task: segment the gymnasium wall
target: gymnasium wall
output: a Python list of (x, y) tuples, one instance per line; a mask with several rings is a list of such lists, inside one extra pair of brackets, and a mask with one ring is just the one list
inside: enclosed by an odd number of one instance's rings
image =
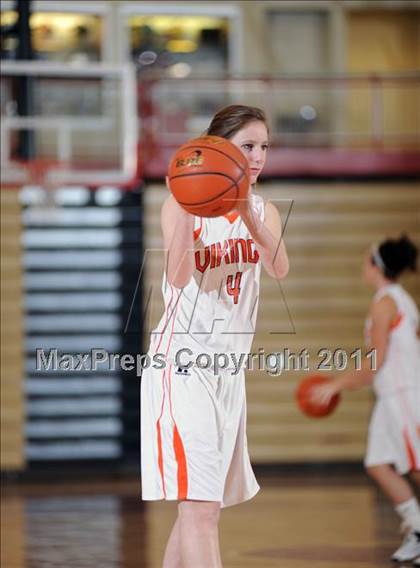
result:
[[(265, 196), (295, 199), (286, 235), (291, 262), (291, 273), (280, 289), (270, 278), (263, 279), (262, 298), (254, 350), (279, 351), (287, 347), (294, 353), (307, 346), (314, 364), (320, 347), (341, 348), (349, 352), (362, 345), (362, 326), (370, 295), (359, 280), (362, 253), (371, 242), (403, 230), (419, 235), (419, 187), (412, 184), (282, 184), (274, 182), (260, 186)], [(321, 73), (382, 73), (418, 69), (420, 64), (420, 1), (375, 2), (375, 10), (371, 10), (372, 2), (313, 0), (213, 2), (191, 2), (192, 12), (224, 6), (232, 14), (231, 71), (263, 75)], [(31, 335), (32, 346), (46, 330), (54, 337), (63, 333), (65, 343), (75, 340), (75, 328), (84, 349), (87, 335), (111, 333), (110, 342), (123, 336), (121, 313), (99, 313), (99, 320), (77, 308), (88, 327), (83, 330), (79, 318), (68, 327), (62, 313), (56, 318), (27, 312), (26, 327), (23, 312), (25, 279), (22, 249), (22, 216), (17, 192), (1, 188), (2, 259), (1, 264), (1, 366), (1, 468), (16, 470), (25, 467), (25, 420), (27, 441), (31, 442), (31, 402), (29, 392), (38, 376), (25, 377), (25, 334)], [(90, 292), (98, 303), (102, 302), (101, 291), (129, 303), (141, 258), (140, 200), (127, 194), (125, 206), (108, 207), (105, 217), (93, 201), (85, 211), (62, 211), (59, 224), (49, 217), (47, 227), (29, 226), (32, 235), (42, 237), (41, 247), (28, 243), (29, 252), (55, 252), (55, 261), (41, 266), (47, 301), (54, 304), (53, 286), (72, 287), (88, 302)], [(311, 422), (301, 417), (294, 406), (293, 393), (301, 373), (285, 373), (276, 379), (257, 372), (248, 374), (249, 436), (254, 461), (287, 461), (361, 459), (371, 398), (367, 391), (346, 396), (348, 402), (328, 421)], [(273, 98), (273, 109), (294, 117), (302, 104), (313, 104), (321, 118), (319, 132), (351, 132), (357, 145), (373, 120), (369, 89), (352, 91), (321, 88), (280, 89)], [(134, 382), (109, 382), (94, 381), (100, 395), (88, 409), (84, 418), (94, 418), (101, 407), (114, 430), (109, 434), (97, 425), (101, 439), (110, 436), (112, 452), (121, 424), (132, 434), (120, 442), (125, 449), (137, 450), (138, 421)], [(128, 8), (153, 6), (152, 2), (97, 1), (84, 3), (83, 11), (96, 6), (104, 40), (101, 53), (105, 62), (118, 64), (130, 58), (128, 43)], [(418, 138), (420, 114), (418, 88), (391, 88), (381, 93), (386, 130)], [(162, 184), (146, 187), (146, 235), (149, 247), (160, 247), (159, 210), (165, 191)], [(82, 156), (111, 157), (116, 153), (115, 140), (82, 136), (77, 141)], [(160, 287), (162, 252), (147, 256), (147, 282), (156, 289), (153, 317), (161, 316)], [(77, 113), (98, 107), (103, 94), (87, 82), (75, 85)], [(55, 97), (41, 90), (43, 104), (62, 103), (67, 111), (69, 88), (59, 87)], [(61, 399), (74, 396), (72, 376), (67, 375), (66, 384), (54, 383)], [(71, 235), (50, 246), (56, 230), (67, 232), (68, 215), (79, 218), (71, 227)], [(155, 2), (157, 11), (177, 12), (176, 2)], [(99, 393), (79, 382), (77, 397), (86, 398)], [(61, 249), (77, 249), (77, 242), (83, 250), (71, 264)], [(108, 270), (109, 281), (85, 276), (84, 272)], [(41, 150), (51, 150), (52, 140), (45, 132), (38, 140)], [(420, 301), (419, 285), (412, 276), (406, 284)], [(76, 424), (78, 438), (89, 438), (92, 430)], [(83, 236), (82, 229), (94, 233), (94, 247)], [(74, 446), (58, 441), (61, 454)], [(57, 285), (50, 273), (63, 270)], [(71, 411), (81, 408), (80, 399), (73, 399)], [(267, 104), (257, 91), (254, 104)], [(286, 219), (289, 203), (281, 205), (282, 216)], [(284, 333), (275, 336), (269, 332), (278, 326)], [(47, 400), (54, 415), (58, 406)], [(75, 284), (66, 273), (78, 275)], [(97, 311), (108, 311), (105, 303)], [(122, 306), (123, 317), (130, 306)], [(97, 321), (108, 322), (109, 330)], [(52, 396), (47, 387), (45, 397)]]
[[(354, 10), (347, 15), (347, 35), (348, 39), (347, 68), (350, 73), (401, 73), (420, 68), (420, 8), (418, 12), (399, 11), (391, 12), (376, 10)], [(402, 134), (412, 133), (415, 124), (417, 133), (420, 122), (419, 88), (414, 84), (408, 84), (403, 88), (397, 89), (391, 85), (380, 94), (376, 94), (377, 101), (384, 114), (384, 136), (391, 132)], [(370, 94), (365, 88), (350, 91), (347, 113), (347, 129), (357, 135), (374, 118), (371, 114)]]
[[(420, 244), (420, 185), (412, 183), (285, 183), (271, 182), (260, 185), (259, 191), (267, 199), (284, 199), (279, 208), (284, 221), (293, 202), (285, 236), (290, 262), (290, 273), (281, 286), (267, 276), (263, 275), (257, 331), (252, 351), (264, 348), (265, 353), (283, 351), (288, 347), (293, 354), (307, 348), (312, 369), (322, 361), (317, 352), (323, 348), (332, 350), (343, 349), (349, 357), (348, 370), (355, 364), (350, 355), (358, 346), (364, 350), (363, 326), (372, 293), (361, 280), (361, 268), (364, 255), (370, 245), (388, 236), (397, 236), (404, 230)], [(257, 463), (277, 462), (358, 461), (363, 457), (368, 419), (373, 397), (369, 389), (345, 394), (345, 401), (329, 419), (313, 420), (301, 416), (294, 403), (294, 391), (304, 372), (290, 371), (272, 378), (265, 372), (255, 371), (247, 373), (248, 413), (248, 438), (253, 461)], [(145, 190), (145, 248), (158, 249), (162, 247), (159, 219), (160, 207), (167, 190), (161, 185), (149, 185)], [(160, 291), (163, 257), (161, 252), (155, 251), (147, 256), (145, 291), (153, 290), (150, 330), (157, 322), (163, 310)], [(403, 283), (420, 304), (420, 285), (417, 274), (404, 278)]]
[(1, 295), (1, 378), (0, 387), (1, 391), (0, 402), (1, 446), (1, 470), (18, 470), (24, 466), (24, 391), (23, 387), (24, 359), (23, 298), (21, 232), (21, 208), (18, 198), (18, 191), (2, 189), (0, 193), (1, 211), (1, 277), (0, 281)]

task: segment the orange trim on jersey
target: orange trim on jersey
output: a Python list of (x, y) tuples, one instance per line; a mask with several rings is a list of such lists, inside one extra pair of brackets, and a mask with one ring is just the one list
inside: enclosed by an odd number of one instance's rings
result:
[(160, 421), (163, 415), (164, 408), (165, 394), (165, 378), (166, 368), (162, 375), (162, 390), (163, 394), (162, 397), (161, 410), (160, 415), (156, 423), (157, 435), (158, 457), (158, 465), (161, 477), (162, 484), (162, 488), (166, 499), (166, 492), (164, 476), (163, 459), (162, 437), (161, 432)]
[(231, 224), (236, 221), (236, 220), (239, 216), (239, 214), (238, 212), (234, 212), (232, 213), (228, 213), (224, 215), (224, 218), (228, 220)]
[(199, 237), (201, 233), (202, 229), (202, 218), (200, 218), (200, 225), (198, 229), (194, 230), (193, 235), (194, 241), (196, 241)]
[(173, 415), (171, 392), (171, 380), (172, 364), (169, 369), (168, 377), (169, 383), (169, 402), (171, 417), (174, 424), (173, 439), (173, 444), (177, 466), (178, 497), (179, 500), (187, 498), (188, 486), (188, 475), (187, 470), (186, 457), (182, 439), (179, 433), (176, 422)]
[[(158, 457), (158, 465), (161, 477), (163, 493), (166, 499), (166, 492), (164, 476), (163, 459), (162, 437), (161, 432), (160, 421), (163, 415), (164, 408), (165, 394), (165, 380), (166, 368), (162, 375), (162, 397), (161, 410), (160, 415), (156, 423), (157, 435)], [(164, 328), (165, 330), (169, 320), (169, 309), (172, 303), (173, 297), (173, 289), (171, 285), (171, 297), (166, 308), (166, 319)], [(158, 346), (155, 352), (158, 352), (165, 332), (162, 332)], [(169, 339), (169, 345), (171, 340), (173, 329), (173, 325), (171, 335)]]
[(407, 430), (406, 429), (403, 431), (403, 435), (410, 468), (410, 470), (416, 470), (420, 468), (420, 464), (418, 464), (417, 466), (415, 453)]
[[(168, 379), (169, 387), (168, 391), (169, 405), (171, 417), (174, 424), (173, 439), (173, 443), (177, 467), (178, 499), (186, 499), (188, 490), (188, 479), (185, 450), (173, 416), (171, 394), (171, 377), (172, 365), (169, 366)], [(163, 489), (165, 498), (166, 498), (166, 492), (164, 480), (163, 453), (160, 422), (163, 415), (165, 395), (165, 382), (166, 368), (163, 373), (162, 380), (163, 395), (162, 400), (161, 413), (156, 425), (157, 427), (158, 449), (158, 464), (161, 476)], [(166, 353), (167, 357), (172, 339), (174, 334), (174, 326), (178, 304), (177, 302), (173, 316), (172, 326), (167, 348)], [(171, 302), (173, 295), (173, 289), (171, 285), (171, 293), (172, 291)]]
[(172, 303), (173, 297), (173, 289), (171, 285), (171, 297), (166, 308), (166, 318), (163, 330), (161, 334), (160, 340), (155, 352), (158, 353), (163, 339), (164, 334), (166, 330), (166, 327), (168, 323), (170, 318), (169, 313), (169, 309)]
[(390, 325), (390, 330), (393, 330), (398, 327), (402, 320), (403, 320), (403, 316), (401, 313), (397, 313), (396, 317), (393, 320)]
[(176, 459), (178, 466), (177, 474), (178, 490), (178, 500), (182, 500), (187, 498), (188, 488), (188, 479), (186, 459), (184, 447), (176, 425), (175, 424), (173, 436), (173, 441)]
[(160, 417), (156, 423), (157, 433), (158, 455), (158, 465), (161, 477), (162, 482), (162, 486), (165, 498), (166, 498), (166, 493), (164, 477), (163, 458), (162, 441), (160, 423)]

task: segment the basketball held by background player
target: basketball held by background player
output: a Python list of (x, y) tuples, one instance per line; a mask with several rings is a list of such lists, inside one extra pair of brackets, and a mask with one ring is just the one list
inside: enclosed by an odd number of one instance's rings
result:
[[(255, 184), (265, 164), (268, 147), (268, 129), (264, 112), (258, 108), (241, 105), (232, 105), (221, 110), (214, 117), (206, 134), (228, 139), (246, 155), (250, 171), (250, 183), (246, 198), (235, 204), (235, 209), (222, 216), (202, 218), (187, 212), (170, 194), (162, 206), (161, 225), (167, 258), (162, 285), (165, 311), (157, 327), (152, 333), (149, 354), (164, 352), (168, 366), (163, 370), (145, 369), (141, 381), (142, 499), (147, 500), (165, 499), (178, 501), (178, 514), (167, 544), (163, 563), (164, 567), (218, 568), (222, 565), (219, 548), (218, 523), (221, 508), (237, 504), (252, 498), (259, 489), (249, 458), (246, 435), (246, 402), (244, 369), (234, 378), (229, 370), (200, 369), (196, 365), (188, 369), (176, 368), (176, 354), (180, 349), (189, 348), (192, 354), (250, 353), (255, 327), (259, 294), (261, 266), (275, 279), (283, 279), (288, 273), (288, 258), (283, 240), (280, 216), (273, 204), (265, 202), (255, 191)], [(200, 253), (236, 240), (252, 244), (252, 255), (237, 255), (228, 263), (201, 263)], [(213, 331), (214, 322), (218, 327)]]
[(389, 239), (371, 248), (366, 256), (364, 266), (364, 279), (375, 291), (365, 326), (366, 343), (369, 349), (376, 349), (377, 371), (372, 370), (369, 362), (365, 362), (360, 371), (352, 371), (334, 379), (326, 385), (316, 389), (316, 400), (325, 403), (342, 390), (354, 390), (373, 383), (377, 399), (370, 421), (365, 466), (369, 475), (373, 478), (394, 505), (402, 520), (402, 527), (406, 533), (403, 543), (391, 558), (396, 561), (407, 561), (415, 559), (415, 565), (420, 565), (420, 512), (419, 505), (410, 484), (404, 475), (409, 474), (413, 482), (420, 487), (420, 357), (419, 332), (419, 312), (412, 298), (397, 281), (406, 270), (415, 271), (418, 252), (416, 246), (405, 236), (395, 240)]

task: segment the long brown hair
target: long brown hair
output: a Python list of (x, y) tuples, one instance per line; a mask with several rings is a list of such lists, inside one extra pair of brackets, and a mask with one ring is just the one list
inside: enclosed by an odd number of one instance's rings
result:
[(207, 135), (212, 135), (224, 138), (229, 139), (237, 133), (241, 129), (250, 122), (255, 121), (260, 121), (264, 123), (268, 131), (267, 119), (263, 110), (257, 107), (242, 105), (231, 105), (223, 108), (215, 114), (206, 132)]

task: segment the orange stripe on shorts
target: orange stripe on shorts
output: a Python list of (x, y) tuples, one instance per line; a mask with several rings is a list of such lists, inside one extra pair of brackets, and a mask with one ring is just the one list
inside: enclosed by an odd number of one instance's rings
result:
[(188, 479), (186, 459), (184, 447), (176, 425), (176, 423), (174, 427), (173, 441), (176, 459), (178, 467), (177, 471), (178, 493), (178, 499), (182, 500), (187, 498), (188, 488)]
[(161, 477), (162, 482), (162, 486), (165, 498), (166, 498), (166, 493), (164, 477), (163, 461), (162, 440), (160, 424), (160, 417), (156, 423), (157, 431), (158, 454), (158, 465)]
[(171, 365), (168, 372), (169, 386), (169, 401), (171, 417), (174, 424), (173, 439), (173, 444), (177, 466), (177, 467), (178, 500), (187, 499), (188, 487), (188, 478), (186, 456), (181, 436), (180, 435), (173, 414), (171, 392), (171, 379), (172, 365)]
[(416, 470), (420, 468), (420, 465), (418, 465), (417, 466), (415, 453), (407, 430), (406, 429), (403, 431), (403, 435), (405, 444), (410, 467), (410, 470)]

